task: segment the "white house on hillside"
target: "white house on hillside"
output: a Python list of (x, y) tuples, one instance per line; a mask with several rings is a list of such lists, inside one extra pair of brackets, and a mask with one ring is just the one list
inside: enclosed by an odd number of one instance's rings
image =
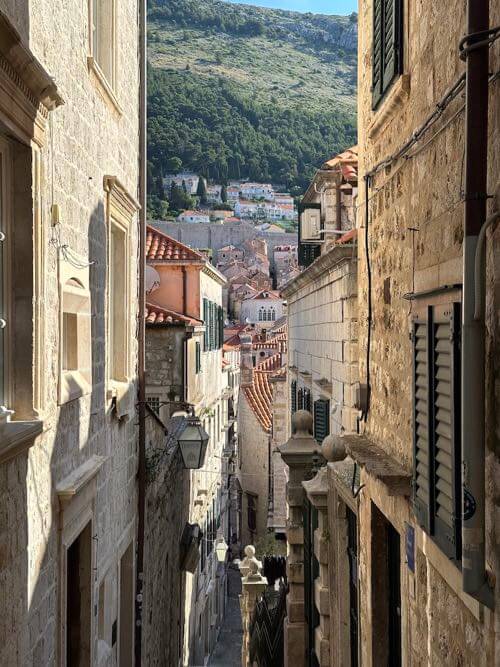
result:
[(186, 210), (177, 217), (177, 221), (181, 222), (196, 223), (210, 223), (210, 216), (207, 214), (201, 211)]
[(277, 291), (269, 290), (262, 290), (253, 296), (243, 301), (241, 305), (240, 318), (240, 322), (244, 323), (253, 324), (260, 328), (265, 328), (280, 318), (285, 314), (285, 306), (284, 302)]

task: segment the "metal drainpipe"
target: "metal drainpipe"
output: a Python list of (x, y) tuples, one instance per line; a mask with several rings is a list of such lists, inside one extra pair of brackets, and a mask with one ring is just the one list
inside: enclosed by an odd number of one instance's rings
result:
[(138, 333), (138, 415), (139, 421), (138, 444), (138, 518), (137, 541), (135, 619), (134, 654), (136, 667), (141, 667), (143, 590), (144, 572), (145, 503), (146, 477), (146, 457), (145, 450), (146, 442), (145, 341), (145, 259), (146, 237), (146, 189), (147, 185), (146, 170), (147, 149), (146, 142), (146, 0), (139, 0), (139, 75), (140, 79), (139, 102), (139, 200), (141, 207), (139, 214), (139, 274), (138, 278), (139, 300)]
[[(462, 575), (464, 591), (490, 607), (493, 603), (493, 595), (487, 584), (485, 564), (485, 326), (483, 309), (479, 320), (474, 320), (474, 265), (478, 237), (486, 216), (488, 137), (488, 72), (489, 50), (487, 45), (468, 52), (466, 63), (465, 194), (463, 269), (462, 348), (462, 482), (464, 502), (462, 528)], [(467, 0), (467, 34), (471, 35), (489, 28), (489, 0)], [(480, 272), (482, 284), (485, 280), (484, 253)]]

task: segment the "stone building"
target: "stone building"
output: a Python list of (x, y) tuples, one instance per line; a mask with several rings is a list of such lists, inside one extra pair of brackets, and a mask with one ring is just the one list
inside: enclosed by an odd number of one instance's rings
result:
[[(214, 546), (219, 538), (229, 539), (228, 485), (229, 459), (233, 449), (234, 401), (235, 385), (238, 381), (237, 361), (228, 349), (228, 359), (223, 359), (223, 326), (222, 289), (226, 280), (202, 254), (148, 226), (146, 253), (148, 266), (159, 276), (147, 298), (146, 333), (146, 396), (150, 411), (150, 426), (155, 428), (146, 453), (154, 478), (147, 490), (146, 541), (150, 558), (146, 558), (145, 571), (146, 584), (144, 641), (152, 664), (202, 664), (212, 651), (224, 616), (226, 595), (226, 573), (215, 557)], [(210, 437), (205, 462), (200, 470), (184, 471), (179, 463), (179, 452), (172, 437), (159, 449), (154, 443), (158, 439), (156, 422), (171, 434), (179, 414), (187, 405), (191, 405)], [(202, 534), (198, 566), (194, 572), (183, 572), (179, 566), (179, 546), (186, 523), (200, 526)], [(172, 479), (168, 487), (158, 484), (157, 479)], [(174, 502), (175, 511), (166, 510), (168, 502)], [(154, 557), (161, 548), (164, 558)], [(171, 622), (165, 626), (165, 613)], [(178, 589), (171, 593), (173, 582)]]
[[(358, 351), (355, 424), (345, 423), (343, 434), (325, 437), (322, 452), (328, 463), (318, 469), (313, 439), (303, 438), (302, 467), (289, 468), (295, 476), (295, 492), (289, 488), (289, 512), (298, 520), (298, 477), (306, 500), (300, 531), (289, 525), (291, 596), (288, 606), (287, 664), (354, 665), (465, 664), (495, 665), (498, 659), (499, 546), (496, 512), (499, 476), (495, 436), (499, 432), (498, 345), (499, 252), (498, 211), (499, 136), (498, 45), (470, 45), (477, 36), (461, 41), (464, 34), (484, 31), (500, 23), (499, 3), (452, 3), (431, 6), (395, 0), (385, 3), (361, 2), (359, 16), (359, 176), (365, 183), (358, 202), (357, 311), (356, 343)], [(484, 244), (485, 280), (480, 255), (473, 269), (475, 244)], [(474, 91), (475, 62), (486, 85)], [(470, 231), (470, 215), (478, 215), (479, 237)], [(279, 448), (289, 458), (291, 447)], [(489, 99), (489, 123), (484, 114)], [(464, 88), (470, 87), (464, 106)], [(466, 64), (459, 57), (459, 44)]]
[(269, 327), (283, 316), (285, 312), (285, 305), (283, 300), (277, 291), (272, 290), (262, 289), (256, 294), (242, 301), (240, 309), (240, 322), (254, 325), (260, 329)]
[(7, 665), (133, 664), (137, 490), (137, 422), (136, 415), (138, 287), (139, 81), (139, 8), (137, 0), (51, 3), (5, 0), (0, 9), (0, 308), (0, 489), (2, 512), (0, 523), (0, 664)]

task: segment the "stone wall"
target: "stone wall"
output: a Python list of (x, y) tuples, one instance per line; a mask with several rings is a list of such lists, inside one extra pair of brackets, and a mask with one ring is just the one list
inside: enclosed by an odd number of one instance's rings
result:
[(147, 490), (146, 495), (145, 560), (145, 582), (143, 598), (143, 662), (147, 665), (178, 665), (182, 659), (183, 636), (184, 632), (185, 576), (180, 567), (182, 533), (189, 516), (189, 475), (184, 469), (175, 438), (175, 428), (170, 427), (170, 433), (166, 434), (164, 427), (148, 412), (146, 425)]
[[(462, 283), (464, 116), (461, 97), (453, 103), (409, 159), (382, 170), (373, 178), (367, 222), (361, 205), (360, 227), (369, 226), (369, 249), (372, 274), (373, 319), (370, 362), (371, 404), (365, 433), (408, 470), (412, 470), (412, 346), (409, 335), (412, 306), (402, 295)], [(466, 32), (465, 15), (466, 3), (455, 1), (442, 4), (404, 2), (404, 57), (403, 76), (397, 79), (375, 113), (371, 107), (371, 69), (372, 1), (361, 3), (359, 18), (359, 84), (358, 107), (360, 154), (360, 182), (367, 171), (406, 142), (436, 107), (437, 103), (465, 69), (458, 55), (458, 42)], [(410, 664), (495, 664), (495, 647), (498, 655), (498, 616), (462, 592), (461, 573), (416, 525), (416, 566), (414, 574), (407, 566), (402, 552), (401, 568), (403, 643), (403, 662)], [(500, 231), (498, 227), (487, 238), (487, 296), (486, 300), (487, 484), (487, 564), (498, 577), (499, 567), (498, 527), (494, 520), (494, 498), (498, 498), (499, 468), (494, 442), (498, 441), (499, 365), (492, 360), (500, 358), (497, 311), (499, 300)], [(371, 645), (370, 577), (371, 499), (400, 533), (404, 550), (405, 522), (415, 525), (410, 499), (391, 498), (380, 484), (365, 474), (362, 482), (367, 484), (360, 496), (361, 591), (363, 664), (373, 664)], [(499, 93), (497, 81), (490, 86), (489, 164), (488, 211), (499, 210)], [(362, 383), (366, 379), (367, 315), (367, 267), (364, 243), (359, 244), (359, 372)], [(498, 25), (500, 17), (499, 3), (490, 2), (490, 26)], [(497, 72), (500, 61), (498, 49), (490, 49), (490, 72)], [(496, 608), (500, 600), (497, 585)]]
[(297, 234), (288, 232), (274, 233), (257, 230), (252, 224), (244, 222), (238, 223), (227, 223), (223, 224), (211, 223), (207, 224), (203, 223), (196, 224), (186, 223), (150, 221), (152, 225), (161, 231), (194, 248), (209, 248), (216, 250), (228, 245), (241, 246), (247, 239), (261, 238), (266, 241), (269, 259), (273, 262), (273, 250), (275, 246), (297, 244)]
[(330, 400), (330, 432), (355, 431), (357, 412), (354, 408), (354, 389), (358, 380), (357, 353), (357, 264), (352, 248), (335, 247), (326, 253), (287, 286), (283, 293), (288, 302), (289, 363), (293, 370), (289, 373), (288, 390), (290, 395), (290, 383), (294, 378), (297, 382), (297, 388), (308, 387), (313, 401), (321, 398)]
[[(33, 216), (39, 247), (25, 249), (28, 260), (36, 273), (33, 317), (38, 337), (26, 354), (28, 361), (33, 351), (33, 377), (37, 393), (37, 415), (43, 422), (43, 432), (29, 451), (0, 466), (1, 489), (8, 489), (8, 498), (2, 498), (3, 513), (0, 528), (0, 615), (3, 625), (0, 663), (7, 665), (26, 664), (41, 665), (64, 664), (64, 638), (61, 600), (64, 592), (65, 548), (61, 541), (69, 535), (68, 506), (65, 512), (56, 490), (67, 484), (76, 468), (95, 463), (94, 474), (82, 490), (91, 513), (93, 556), (92, 612), (99, 602), (99, 586), (107, 579), (116, 589), (121, 556), (130, 544), (135, 545), (136, 497), (136, 447), (137, 431), (134, 404), (137, 352), (136, 339), (130, 340), (130, 383), (131, 409), (128, 419), (117, 420), (106, 382), (107, 241), (105, 175), (115, 175), (131, 197), (137, 197), (138, 171), (138, 1), (128, 0), (119, 3), (119, 19), (116, 98), (121, 110), (111, 101), (88, 67), (88, 4), (73, 0), (55, 5), (44, 0), (3, 3), (2, 9), (18, 30), (25, 44), (55, 81), (66, 103), (50, 114), (43, 145), (39, 153), (41, 178), (33, 185)], [(90, 282), (92, 327), (91, 393), (58, 407), (60, 339), (59, 332), (58, 239), (90, 265)], [(135, 217), (130, 225), (130, 329), (135, 332), (137, 312), (137, 226)], [(103, 654), (97, 644), (98, 619), (92, 625), (91, 650), (95, 664), (100, 655), (102, 664), (116, 664), (116, 646), (111, 649), (111, 625), (104, 630), (109, 648)], [(60, 228), (51, 228), (50, 205), (59, 204)], [(120, 614), (111, 598), (103, 603), (113, 606), (113, 614)]]

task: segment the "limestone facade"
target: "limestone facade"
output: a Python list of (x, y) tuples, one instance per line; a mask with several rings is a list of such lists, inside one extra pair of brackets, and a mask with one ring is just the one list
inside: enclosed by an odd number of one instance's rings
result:
[[(464, 126), (463, 95), (459, 95), (411, 152), (410, 157), (379, 171), (370, 182), (368, 216), (366, 220), (363, 192), (358, 225), (368, 232), (368, 248), (372, 275), (372, 336), (369, 356), (371, 396), (368, 415), (361, 429), (369, 442), (413, 476), (412, 328), (417, 309), (432, 302), (428, 291), (441, 290), (442, 298), (461, 303), (460, 292), (445, 292), (444, 287), (463, 284), (463, 188)], [(375, 473), (369, 474), (367, 465), (361, 473), (357, 512), (359, 525), (360, 659), (363, 665), (380, 664), (385, 649), (380, 641), (380, 619), (386, 612), (388, 590), (380, 589), (383, 565), (379, 558), (385, 547), (376, 536), (385, 528), (399, 544), (400, 622), (401, 659), (403, 664), (495, 664), (498, 653), (498, 614), (463, 592), (459, 557), (454, 562), (420, 526), (415, 515), (410, 491), (401, 494)], [(360, 3), (358, 104), (360, 179), (380, 161), (398, 149), (420, 127), (465, 68), (458, 55), (458, 43), (466, 32), (466, 3), (456, 1), (441, 5), (402, 3), (402, 50), (401, 71), (376, 107), (372, 109), (372, 75), (373, 1)], [(498, 323), (494, 303), (498, 303), (499, 225), (487, 236), (486, 327), (486, 522), (487, 528), (486, 567), (498, 580), (499, 554), (495, 504), (499, 481), (498, 454), (495, 450), (500, 396), (498, 389)], [(499, 92), (498, 79), (490, 84), (488, 194), (488, 212), (499, 210)], [(361, 241), (358, 262), (359, 377), (362, 384), (367, 379), (368, 285), (365, 243)], [(499, 71), (499, 46), (490, 49), (490, 73)], [(500, 20), (498, 3), (490, 2), (490, 26), (497, 26)], [(405, 294), (417, 295), (412, 301), (402, 299)], [(498, 610), (498, 584), (495, 595)]]
[[(136, 330), (138, 311), (137, 215), (139, 110), (138, 1), (116, 2), (116, 24), (110, 24), (113, 71), (112, 81), (104, 75), (92, 56), (90, 4), (71, 0), (60, 4), (21, 1), (2, 3), (0, 14), (0, 145), (2, 169), (2, 253), (8, 270), (2, 282), (5, 326), (1, 354), (8, 372), (2, 375), (0, 430), (0, 495), (2, 510), (0, 522), (0, 663), (7, 665), (67, 665), (79, 656), (90, 665), (132, 665), (133, 658), (135, 570), (137, 435), (135, 407), (137, 364)], [(119, 263), (122, 274), (121, 285), (113, 277)], [(80, 585), (80, 610), (75, 607)]]

